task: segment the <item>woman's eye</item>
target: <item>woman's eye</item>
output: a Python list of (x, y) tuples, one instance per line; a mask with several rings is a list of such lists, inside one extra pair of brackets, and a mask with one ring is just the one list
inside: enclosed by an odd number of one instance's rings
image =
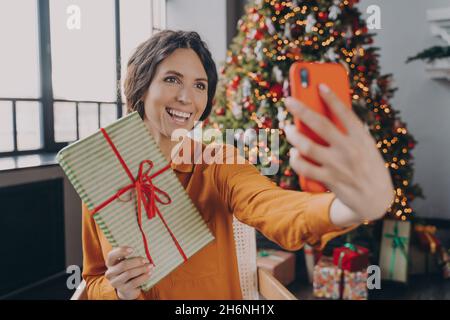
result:
[(201, 90), (205, 90), (206, 89), (206, 85), (202, 83), (199, 83), (195, 86)]
[(167, 77), (163, 80), (166, 82), (171, 83), (179, 83), (178, 79), (176, 77), (172, 77), (172, 76), (171, 77)]

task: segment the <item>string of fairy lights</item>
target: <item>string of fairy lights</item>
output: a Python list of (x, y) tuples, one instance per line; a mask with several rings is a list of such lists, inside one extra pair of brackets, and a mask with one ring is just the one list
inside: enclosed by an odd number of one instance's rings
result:
[[(240, 21), (239, 29), (251, 40), (260, 41), (264, 39), (266, 46), (262, 48), (263, 58), (258, 59), (260, 69), (266, 68), (269, 64), (276, 65), (285, 61), (291, 62), (303, 59), (303, 51), (309, 48), (322, 52), (326, 52), (327, 48), (340, 47), (338, 41), (346, 40), (349, 45), (341, 46), (337, 53), (351, 77), (351, 93), (353, 101), (361, 104), (370, 109), (376, 120), (370, 128), (373, 134), (377, 139), (377, 147), (383, 153), (386, 167), (396, 176), (401, 176), (399, 172), (408, 166), (409, 150), (413, 145), (408, 148), (403, 146), (399, 155), (393, 154), (396, 147), (405, 141), (401, 137), (408, 134), (407, 128), (399, 120), (395, 121), (395, 113), (384, 99), (380, 97), (374, 97), (367, 75), (368, 68), (362, 63), (371, 61), (370, 65), (377, 65), (373, 55), (359, 44), (355, 47), (349, 48), (353, 37), (366, 37), (371, 44), (372, 40), (365, 25), (358, 23), (357, 27), (350, 30), (338, 30), (335, 22), (328, 19), (328, 11), (321, 11), (318, 5), (309, 6), (303, 1), (289, 1), (261, 0), (259, 6), (248, 8), (247, 18)], [(274, 106), (281, 106), (284, 100), (283, 89), (280, 84), (273, 84), (257, 71), (247, 71), (243, 66), (244, 57), (242, 51), (237, 53), (229, 51), (227, 61), (229, 66), (233, 66), (233, 73), (238, 75), (233, 78), (230, 86), (227, 90), (227, 98), (233, 97), (242, 78), (247, 78), (253, 81), (252, 92), (257, 106), (269, 100)], [(399, 186), (393, 190), (396, 196), (393, 205), (386, 211), (393, 214), (400, 219), (405, 220), (412, 211), (404, 190), (409, 184), (408, 179), (402, 178)], [(249, 161), (254, 163), (258, 155), (263, 167), (275, 161), (279, 161), (279, 154), (271, 154), (268, 146), (263, 142), (253, 142), (244, 147), (245, 151), (249, 156)], [(248, 99), (243, 102), (244, 107), (249, 113), (249, 118), (256, 123), (257, 127), (271, 134), (284, 134), (283, 130), (272, 129), (272, 120), (264, 114), (258, 114), (256, 106)], [(268, 23), (303, 29), (308, 26), (311, 32), (296, 36), (287, 37), (277, 32), (267, 32)], [(340, 1), (339, 6), (341, 11), (358, 1)], [(394, 131), (386, 134), (383, 129), (390, 123), (395, 123)], [(270, 11), (270, 22), (267, 21), (268, 12), (260, 13), (261, 8)], [(312, 22), (308, 20), (312, 13), (316, 18)], [(232, 108), (231, 99), (227, 99), (228, 108)], [(283, 110), (284, 117), (287, 117), (287, 111)], [(224, 111), (219, 109), (220, 115), (224, 115)], [(290, 175), (287, 170), (284, 175)]]

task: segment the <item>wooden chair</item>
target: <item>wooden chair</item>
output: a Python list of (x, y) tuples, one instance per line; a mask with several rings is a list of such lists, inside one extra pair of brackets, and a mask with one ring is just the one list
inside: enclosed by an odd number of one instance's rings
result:
[[(297, 298), (291, 293), (276, 279), (269, 273), (261, 268), (257, 268), (256, 261), (257, 252), (256, 245), (256, 237), (254, 228), (246, 225), (234, 218), (233, 225), (234, 235), (236, 246), (236, 250), (242, 295), (244, 300), (258, 300), (262, 299), (271, 300), (297, 300)], [(87, 300), (86, 284), (84, 279), (70, 299), (72, 300)]]

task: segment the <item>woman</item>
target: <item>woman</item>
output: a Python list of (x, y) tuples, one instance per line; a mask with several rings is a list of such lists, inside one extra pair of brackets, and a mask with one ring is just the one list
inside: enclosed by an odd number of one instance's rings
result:
[[(321, 93), (328, 106), (339, 116), (347, 129), (348, 135), (342, 134), (325, 118), (311, 111), (293, 98), (284, 100), (289, 111), (302, 119), (331, 145), (325, 148), (304, 137), (291, 126), (286, 129), (287, 140), (292, 144), (290, 164), (295, 171), (313, 179), (323, 181), (332, 192), (315, 194), (284, 190), (276, 186), (248, 162), (240, 164), (171, 163), (172, 168), (213, 233), (216, 239), (177, 268), (146, 293), (138, 288), (151, 277), (152, 268), (143, 257), (133, 257), (132, 248), (119, 247), (113, 250), (83, 205), (83, 273), (90, 299), (242, 299), (232, 226), (233, 215), (243, 222), (256, 228), (267, 237), (288, 250), (298, 250), (306, 243), (323, 248), (327, 241), (354, 228), (364, 221), (381, 218), (393, 200), (393, 188), (391, 178), (373, 139), (354, 113), (346, 108), (327, 87), (321, 86)], [(155, 35), (138, 47), (129, 62), (125, 90), (129, 112), (137, 110), (168, 161), (177, 142), (171, 140), (171, 133), (176, 129), (193, 129), (195, 121), (206, 119), (211, 111), (217, 80), (217, 72), (209, 51), (197, 33), (165, 30)], [(314, 166), (299, 157), (300, 153), (320, 163), (322, 167)], [(186, 137), (187, 143), (198, 143)]]

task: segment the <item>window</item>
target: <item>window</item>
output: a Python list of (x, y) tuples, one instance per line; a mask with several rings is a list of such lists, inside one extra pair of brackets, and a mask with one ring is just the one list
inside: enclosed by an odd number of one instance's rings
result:
[(138, 44), (146, 39), (155, 31), (165, 28), (165, 0), (27, 0), (1, 0), (0, 5), (0, 41), (2, 48), (0, 55), (0, 135), (0, 156), (27, 154), (39, 152), (56, 152), (66, 144), (85, 137), (122, 116), (125, 98), (122, 90), (128, 58)]

